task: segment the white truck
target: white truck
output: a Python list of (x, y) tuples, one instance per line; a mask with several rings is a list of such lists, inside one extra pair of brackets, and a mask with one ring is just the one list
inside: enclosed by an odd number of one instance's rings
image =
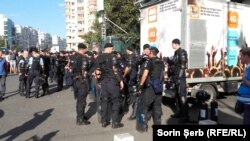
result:
[(205, 90), (210, 96), (210, 101), (216, 97), (221, 92), (225, 92), (229, 93), (236, 92), (240, 83), (244, 68), (239, 59), (239, 50), (244, 47), (250, 44), (250, 22), (249, 17), (250, 9), (250, 5), (238, 3), (229, 2), (225, 0), (160, 0), (162, 1), (152, 2), (142, 5), (140, 19), (141, 27), (141, 51), (143, 45), (147, 43), (158, 48), (162, 54), (163, 57), (169, 57), (174, 55), (174, 51), (171, 46), (172, 39), (179, 38), (181, 41), (181, 47), (185, 49), (188, 53), (188, 59), (187, 82), (188, 90), (193, 97), (199, 89)]
[(55, 45), (57, 46), (52, 46), (50, 50), (51, 53), (55, 53), (60, 51), (60, 50), (59, 46)]

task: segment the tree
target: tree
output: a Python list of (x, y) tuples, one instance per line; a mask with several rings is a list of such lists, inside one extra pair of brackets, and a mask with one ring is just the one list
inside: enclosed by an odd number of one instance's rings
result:
[(0, 47), (5, 47), (5, 40), (4, 36), (0, 36)]
[(92, 28), (91, 26), (91, 31), (90, 31), (81, 37), (85, 40), (85, 43), (89, 46), (91, 46), (93, 42), (100, 43), (101, 41), (101, 26), (98, 21), (98, 13), (96, 13), (96, 17), (94, 22), (93, 23)]
[[(125, 33), (121, 30), (113, 25), (111, 22), (107, 21), (106, 20), (107, 36), (114, 36), (119, 39), (125, 42), (127, 42), (137, 45), (135, 46), (139, 46), (140, 32), (140, 25), (139, 20), (138, 20), (140, 15), (139, 8), (134, 5), (133, 0), (105, 0), (104, 2), (105, 12), (105, 16), (110, 20), (127, 32), (128, 33)], [(93, 30), (87, 33), (83, 36), (82, 37), (85, 41), (86, 44), (90, 45), (94, 42), (96, 42), (100, 43), (101, 41), (101, 26), (98, 20), (99, 14), (98, 16), (98, 12), (96, 15), (96, 19), (92, 27), (90, 28)]]
[(134, 5), (134, 1), (132, 0), (105, 0), (105, 16), (120, 27), (128, 33), (124, 33), (123, 31), (116, 27), (110, 22), (106, 22), (107, 30), (107, 35), (112, 35), (119, 38), (121, 40), (125, 42), (130, 42), (130, 43), (139, 45), (140, 33), (140, 24), (139, 20), (140, 12), (138, 7)]

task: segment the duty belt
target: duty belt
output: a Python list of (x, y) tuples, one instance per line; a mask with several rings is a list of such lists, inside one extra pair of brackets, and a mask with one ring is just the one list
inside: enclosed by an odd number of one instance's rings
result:
[(83, 80), (83, 81), (87, 79), (85, 79), (81, 76), (79, 75), (75, 76), (73, 76), (73, 79), (74, 81), (79, 80)]

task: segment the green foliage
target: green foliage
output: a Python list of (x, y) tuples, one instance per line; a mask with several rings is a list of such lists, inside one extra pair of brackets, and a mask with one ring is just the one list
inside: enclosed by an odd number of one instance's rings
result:
[[(128, 33), (124, 33), (123, 31), (116, 27), (108, 21), (106, 21), (107, 35), (108, 36), (113, 36), (127, 43), (135, 44), (138, 48), (140, 40), (140, 23), (138, 19), (139, 19), (140, 13), (139, 8), (137, 7), (133, 4), (133, 0), (105, 0), (104, 6), (105, 8), (105, 16), (120, 27)], [(94, 41), (100, 43), (101, 41), (101, 26), (98, 20), (99, 14), (98, 16), (98, 12), (96, 15), (96, 19), (92, 27), (92, 31), (89, 32), (83, 36), (82, 37), (87, 45), (91, 45)]]
[(0, 36), (0, 47), (5, 47), (5, 41), (4, 36)]
[(105, 0), (105, 13), (106, 17), (119, 26), (127, 32), (127, 34), (122, 31), (109, 22), (107, 21), (106, 23), (108, 31), (107, 35), (112, 35), (119, 38), (120, 40), (134, 44), (139, 44), (140, 34), (140, 23), (138, 19), (139, 19), (140, 13), (139, 8), (134, 5), (133, 0)]
[(91, 46), (93, 42), (100, 43), (101, 41), (101, 26), (98, 21), (98, 15), (96, 12), (96, 17), (94, 22), (91, 28), (92, 31), (90, 31), (83, 36), (81, 37), (86, 41), (84, 42), (88, 45), (86, 46)]

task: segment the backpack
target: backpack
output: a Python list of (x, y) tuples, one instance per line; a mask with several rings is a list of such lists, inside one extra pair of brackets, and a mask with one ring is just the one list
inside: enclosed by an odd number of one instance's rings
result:
[(162, 93), (163, 91), (163, 73), (161, 73), (160, 78), (155, 79), (151, 79), (150, 77), (149, 82), (149, 84), (152, 86), (155, 93), (156, 94)]
[[(163, 78), (164, 72), (164, 66), (161, 70), (160, 76), (161, 77), (154, 79), (151, 77), (149, 77), (149, 83), (152, 87), (156, 95), (157, 94), (161, 94), (163, 91), (163, 80), (164, 76)], [(154, 68), (155, 70), (155, 67)]]

